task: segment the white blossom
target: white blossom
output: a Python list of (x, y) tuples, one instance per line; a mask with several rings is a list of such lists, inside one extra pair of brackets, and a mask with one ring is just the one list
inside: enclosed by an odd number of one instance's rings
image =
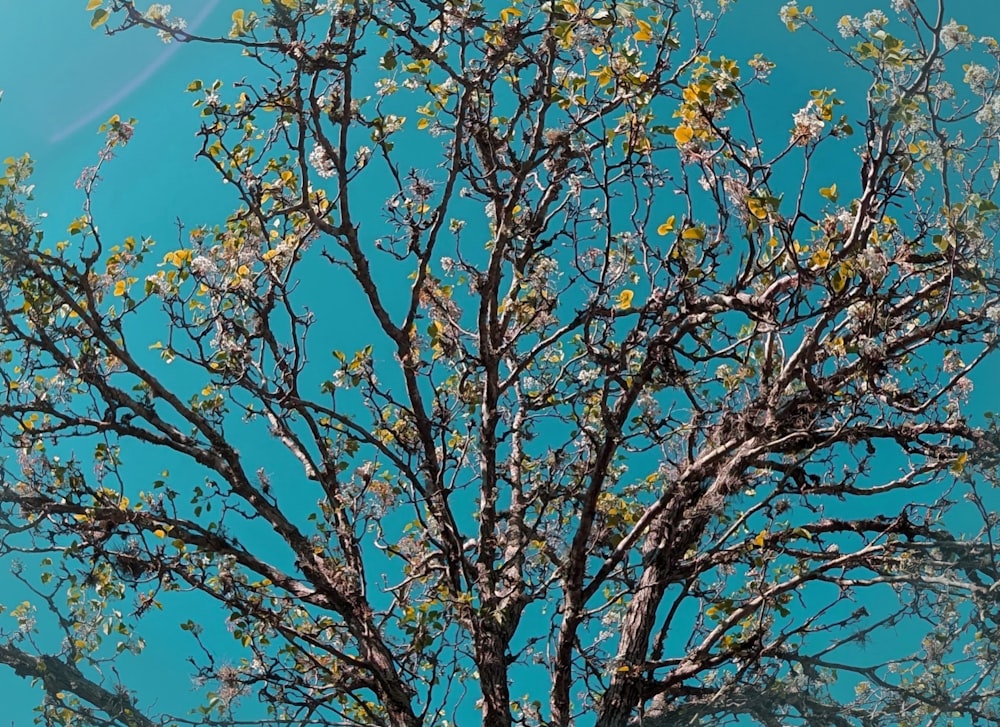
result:
[(942, 43), (948, 51), (958, 46), (968, 48), (974, 40), (974, 36), (967, 31), (967, 27), (963, 25), (959, 25), (955, 20), (951, 20), (949, 23), (943, 26), (940, 32), (940, 38)]
[(172, 8), (170, 4), (153, 3), (150, 6), (145, 13), (145, 17), (152, 22), (162, 22), (166, 20)]
[(791, 29), (795, 29), (801, 25), (800, 14), (796, 1), (792, 0), (781, 7), (779, 11), (779, 20)]
[(145, 281), (152, 293), (159, 293), (163, 292), (163, 278), (162, 274), (158, 273), (146, 276)]
[(216, 265), (212, 259), (204, 255), (197, 255), (191, 260), (190, 265), (191, 271), (197, 276), (202, 276), (215, 271)]
[(356, 151), (354, 157), (356, 165), (360, 169), (367, 165), (372, 153), (372, 149), (367, 146), (361, 146)]
[(308, 157), (310, 164), (319, 175), (324, 178), (330, 178), (336, 175), (337, 170), (335, 161), (329, 157), (324, 147), (315, 143)]
[(975, 63), (970, 63), (964, 67), (965, 70), (964, 81), (974, 93), (981, 95), (985, 94), (988, 84), (992, 79), (992, 75), (986, 67)]
[(792, 133), (792, 141), (800, 145), (804, 145), (819, 138), (825, 124), (824, 120), (820, 117), (820, 109), (815, 100), (810, 100), (807, 105), (794, 114), (793, 119), (795, 126)]
[(388, 96), (398, 91), (399, 87), (398, 83), (395, 80), (387, 78), (379, 79), (375, 82), (376, 93), (381, 96)]
[(944, 359), (942, 365), (942, 370), (947, 373), (956, 373), (963, 369), (966, 365), (957, 350), (950, 349), (945, 352)]
[(998, 43), (997, 39), (991, 36), (981, 36), (978, 41), (981, 44), (985, 45), (989, 54), (995, 57), (1000, 57), (1000, 43)]
[(884, 12), (880, 10), (873, 10), (866, 13), (862, 22), (864, 28), (870, 32), (877, 30), (885, 26), (888, 22), (888, 18)]
[[(187, 21), (182, 18), (176, 18), (166, 22), (169, 27), (175, 31), (183, 31), (187, 26)], [(175, 38), (172, 32), (164, 30), (160, 30), (157, 34), (161, 41), (165, 43), (169, 43)]]
[(993, 131), (1000, 130), (1000, 97), (995, 96), (978, 111), (975, 116), (975, 121)]
[(406, 120), (405, 117), (398, 116), (394, 114), (390, 114), (384, 117), (382, 125), (382, 132), (384, 137), (401, 129)]
[(575, 174), (570, 176), (568, 182), (570, 195), (574, 197), (578, 198), (582, 192), (583, 185), (580, 175)]
[(934, 97), (940, 100), (949, 100), (954, 98), (956, 94), (954, 86), (949, 82), (943, 80), (931, 86), (929, 90)]
[(861, 21), (857, 18), (849, 15), (845, 15), (840, 18), (837, 26), (841, 36), (847, 39), (851, 38), (859, 33), (861, 28)]

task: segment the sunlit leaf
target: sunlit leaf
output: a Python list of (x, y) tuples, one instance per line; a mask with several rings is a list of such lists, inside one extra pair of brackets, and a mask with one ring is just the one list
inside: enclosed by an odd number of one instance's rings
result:
[(746, 201), (747, 206), (751, 214), (756, 218), (760, 220), (764, 220), (768, 217), (769, 213), (768, 207), (764, 201), (755, 197), (748, 197)]
[(245, 11), (242, 9), (238, 9), (232, 12), (231, 18), (233, 23), (230, 32), (230, 36), (237, 37), (246, 33), (245, 16)]
[(663, 236), (674, 230), (676, 221), (676, 215), (671, 215), (665, 222), (657, 227), (657, 235)]
[(825, 268), (829, 265), (831, 258), (831, 253), (825, 249), (819, 249), (814, 252), (810, 259), (811, 264), (816, 268), (820, 269)]
[(687, 125), (681, 125), (676, 128), (673, 133), (674, 137), (678, 144), (683, 145), (691, 141), (694, 135), (693, 129)]
[(612, 70), (609, 66), (605, 66), (598, 71), (591, 72), (591, 75), (595, 77), (599, 85), (603, 87), (609, 84), (615, 78)]
[(508, 23), (512, 17), (518, 17), (522, 16), (522, 12), (518, 8), (514, 7), (508, 7), (500, 11), (500, 16), (503, 23)]
[(641, 20), (637, 20), (637, 24), (639, 29), (633, 36), (635, 40), (642, 42), (648, 42), (652, 40), (651, 25), (647, 22)]

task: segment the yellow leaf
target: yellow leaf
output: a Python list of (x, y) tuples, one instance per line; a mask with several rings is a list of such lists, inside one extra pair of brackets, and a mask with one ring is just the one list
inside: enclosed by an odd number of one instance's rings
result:
[(90, 11), (95, 9), (102, 5), (103, 0), (90, 0), (86, 8), (86, 11)]
[(831, 259), (831, 255), (829, 251), (824, 249), (820, 249), (813, 253), (811, 260), (812, 265), (817, 268), (823, 268), (827, 267)]
[(618, 309), (626, 309), (630, 308), (634, 297), (634, 291), (627, 289), (625, 289), (618, 294), (617, 305)]
[(666, 235), (674, 229), (676, 220), (676, 215), (671, 215), (666, 221), (657, 228), (657, 234), (661, 236)]
[(692, 227), (685, 230), (681, 235), (682, 239), (700, 241), (705, 239), (705, 231), (700, 227)]
[(677, 127), (673, 133), (677, 143), (683, 145), (691, 141), (694, 135), (693, 129), (689, 126), (685, 124)]
[(769, 532), (765, 529), (758, 534), (753, 541), (754, 546), (759, 547), (763, 547), (766, 538)]
[(158, 538), (162, 538), (165, 537), (166, 533), (163, 529), (157, 529), (153, 531), (153, 535)]
[(167, 253), (164, 257), (164, 262), (171, 264), (178, 268), (182, 266), (185, 261), (189, 260), (192, 256), (192, 251), (188, 249), (182, 249), (180, 250), (174, 251)]
[(118, 280), (115, 285), (113, 292), (114, 296), (119, 297), (123, 296), (127, 291), (127, 284), (125, 280)]
[(242, 35), (246, 32), (245, 17), (245, 11), (242, 9), (236, 9), (231, 16), (233, 25), (230, 31), (230, 36), (234, 37)]
[(592, 71), (590, 75), (596, 77), (598, 84), (603, 87), (609, 84), (613, 80), (614, 76), (612, 69), (608, 66), (604, 66), (600, 71)]
[(759, 220), (763, 220), (767, 218), (769, 213), (766, 204), (760, 199), (753, 197), (749, 197), (746, 201), (748, 209), (753, 216)]
[(969, 457), (968, 452), (962, 452), (951, 465), (950, 470), (953, 474), (961, 474), (964, 470)]
[(429, 119), (425, 118), (420, 118), (416, 126), (418, 130), (422, 130), (427, 128), (430, 124)]
[(635, 40), (642, 42), (648, 42), (652, 40), (651, 25), (647, 22), (638, 19), (637, 22), (639, 29), (634, 35)]
[(519, 17), (523, 14), (520, 10), (514, 7), (508, 7), (500, 11), (500, 16), (503, 23), (508, 23), (512, 17)]
[(830, 186), (819, 189), (819, 194), (825, 198), (833, 202), (836, 202), (838, 197), (837, 186), (836, 182)]

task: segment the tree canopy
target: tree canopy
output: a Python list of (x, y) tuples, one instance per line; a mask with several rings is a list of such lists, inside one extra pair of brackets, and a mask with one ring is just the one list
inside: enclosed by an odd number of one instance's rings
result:
[[(110, 240), (93, 211), (101, 172), (143, 126), (114, 115), (96, 165), (81, 176), (82, 212), (63, 235), (31, 202), (31, 157), (7, 158), (0, 182), (0, 442), (7, 452), (0, 489), (0, 557), (31, 598), (4, 604), (0, 661), (44, 690), (38, 720), (54, 725), (324, 724), (603, 727), (721, 724), (867, 726), (999, 723), (997, 516), (989, 508), (1000, 452), (996, 421), (971, 397), (974, 371), (996, 351), (1000, 300), (996, 263), (1000, 45), (953, 20), (945, 0), (890, 0), (860, 16), (827, 17), (791, 1), (767, 19), (815, 42), (850, 85), (806, 89), (787, 115), (772, 106), (790, 64), (778, 47), (736, 57), (721, 41), (735, 1), (657, 0), (261, 0), (233, 10), (229, 33), (201, 36), (161, 4), (90, 0), (91, 26), (110, 33), (151, 31), (170, 43), (215, 43), (244, 58), (238, 78), (192, 80), (194, 154), (234, 191), (234, 204), (216, 218)], [(158, 669), (142, 652), (166, 622), (198, 685), (189, 696), (137, 692), (129, 672)]]

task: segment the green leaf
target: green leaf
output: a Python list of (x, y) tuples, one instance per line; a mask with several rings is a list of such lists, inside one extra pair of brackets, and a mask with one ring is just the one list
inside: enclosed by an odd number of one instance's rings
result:
[(835, 293), (841, 293), (846, 288), (848, 281), (848, 277), (842, 269), (838, 268), (833, 274), (830, 279), (832, 288)]
[(90, 22), (90, 26), (92, 29), (98, 27), (106, 22), (110, 16), (110, 12), (107, 10), (102, 8), (97, 10), (93, 15)]

